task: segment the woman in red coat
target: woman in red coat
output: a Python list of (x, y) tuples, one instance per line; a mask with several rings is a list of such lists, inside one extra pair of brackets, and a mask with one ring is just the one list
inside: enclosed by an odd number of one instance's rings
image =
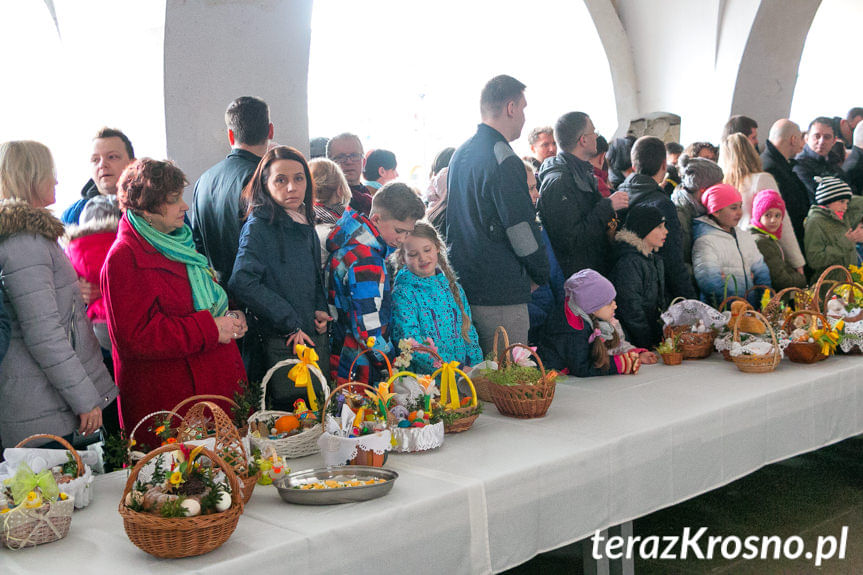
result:
[[(232, 397), (246, 375), (235, 340), (243, 336), (248, 328), (242, 312), (227, 310), (227, 296), (215, 280), (205, 257), (195, 251), (190, 229), (183, 221), (188, 207), (181, 196), (186, 182), (184, 174), (171, 163), (145, 158), (129, 164), (118, 182), (118, 198), (124, 214), (119, 224), (117, 239), (108, 254), (101, 276), (101, 289), (105, 302), (117, 383), (120, 389), (122, 413), (126, 429), (130, 431), (142, 417), (155, 411), (169, 409), (187, 397), (198, 394), (216, 394)], [(136, 433), (136, 442), (155, 447), (160, 442), (143, 428)]]

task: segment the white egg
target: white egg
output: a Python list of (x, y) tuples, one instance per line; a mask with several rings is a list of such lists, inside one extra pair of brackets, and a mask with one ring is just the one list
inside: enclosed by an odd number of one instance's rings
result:
[(201, 511), (201, 507), (199, 502), (194, 499), (186, 499), (180, 504), (186, 511), (186, 516), (190, 517), (199, 515)]
[(221, 490), (215, 506), (218, 512), (222, 512), (226, 511), (230, 508), (232, 503), (231, 494)]
[(140, 503), (142, 499), (142, 493), (136, 490), (132, 490), (126, 495), (124, 503), (128, 508), (134, 503)]

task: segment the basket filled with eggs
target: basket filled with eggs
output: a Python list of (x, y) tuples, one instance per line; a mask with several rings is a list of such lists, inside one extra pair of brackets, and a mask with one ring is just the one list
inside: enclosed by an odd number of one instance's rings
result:
[(392, 390), (394, 404), (391, 409), (395, 424), (391, 429), (393, 440), (393, 450), (397, 452), (418, 452), (437, 448), (443, 444), (445, 428), (439, 413), (435, 409), (439, 392), (432, 376), (420, 376), (408, 371), (402, 371), (393, 375), (386, 384), (382, 384), (385, 394)]
[(825, 359), (834, 353), (837, 347), (841, 343), (843, 324), (841, 320), (835, 324), (831, 324), (825, 316), (817, 312), (806, 310), (801, 310), (788, 315), (784, 323), (782, 333), (785, 356), (795, 363), (815, 363)]
[[(248, 418), (248, 433), (253, 447), (263, 452), (272, 450), (281, 458), (299, 458), (319, 452), (318, 440), (323, 431), (319, 416), (320, 404), (328, 398), (330, 391), (323, 373), (317, 363), (318, 358), (315, 349), (298, 344), (295, 348), (296, 358), (287, 359), (274, 364), (263, 377), (260, 408)], [(298, 388), (305, 388), (307, 392), (307, 399), (298, 399), (294, 402), (293, 411), (269, 410), (266, 405), (267, 386), (277, 374), (283, 374), (286, 367), (290, 367), (286, 377)], [(315, 380), (319, 384), (324, 396), (319, 399), (315, 391)]]
[(127, 535), (133, 544), (151, 555), (162, 558), (173, 558), (197, 556), (210, 552), (224, 543), (234, 531), (244, 506), (240, 482), (232, 467), (214, 451), (209, 450), (203, 445), (192, 447), (182, 443), (161, 446), (146, 455), (133, 468), (127, 480), (119, 507)]

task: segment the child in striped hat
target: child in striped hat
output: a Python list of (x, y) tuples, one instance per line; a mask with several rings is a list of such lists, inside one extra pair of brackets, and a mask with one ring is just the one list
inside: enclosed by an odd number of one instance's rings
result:
[(831, 176), (815, 177), (817, 185), (815, 198), (817, 203), (811, 206), (805, 223), (805, 256), (811, 271), (810, 280), (813, 284), (828, 266), (835, 265), (849, 266), (858, 264), (856, 244), (863, 241), (863, 225), (858, 221), (853, 222), (853, 227), (843, 219), (852, 195), (851, 187), (841, 179)]

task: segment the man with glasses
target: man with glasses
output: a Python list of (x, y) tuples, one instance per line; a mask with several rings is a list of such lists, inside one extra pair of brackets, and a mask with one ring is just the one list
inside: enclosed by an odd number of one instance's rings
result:
[[(836, 140), (833, 128), (832, 118), (826, 117), (817, 117), (810, 124), (806, 135), (804, 149), (795, 157), (796, 163), (793, 168), (794, 172), (807, 188), (810, 204), (816, 204), (815, 197), (817, 182), (813, 179), (817, 176), (832, 176), (837, 177), (847, 182), (846, 175), (842, 169), (834, 165), (827, 159)], [(859, 191), (852, 188), (855, 194)]]
[(351, 189), (352, 198), (349, 204), (352, 209), (368, 217), (371, 209), (372, 196), (368, 189), (360, 182), (365, 163), (362, 143), (357, 135), (350, 133), (343, 133), (334, 137), (328, 142), (326, 152), (328, 158), (340, 166)]
[(625, 208), (628, 204), (628, 195), (624, 192), (616, 192), (604, 199), (600, 193), (590, 160), (596, 155), (597, 137), (594, 126), (588, 115), (582, 112), (570, 112), (560, 117), (555, 124), (554, 131), (558, 152), (554, 158), (544, 163), (539, 173), (540, 187), (538, 212), (565, 279), (586, 267), (605, 274), (611, 269), (608, 234), (614, 223), (616, 210)]

